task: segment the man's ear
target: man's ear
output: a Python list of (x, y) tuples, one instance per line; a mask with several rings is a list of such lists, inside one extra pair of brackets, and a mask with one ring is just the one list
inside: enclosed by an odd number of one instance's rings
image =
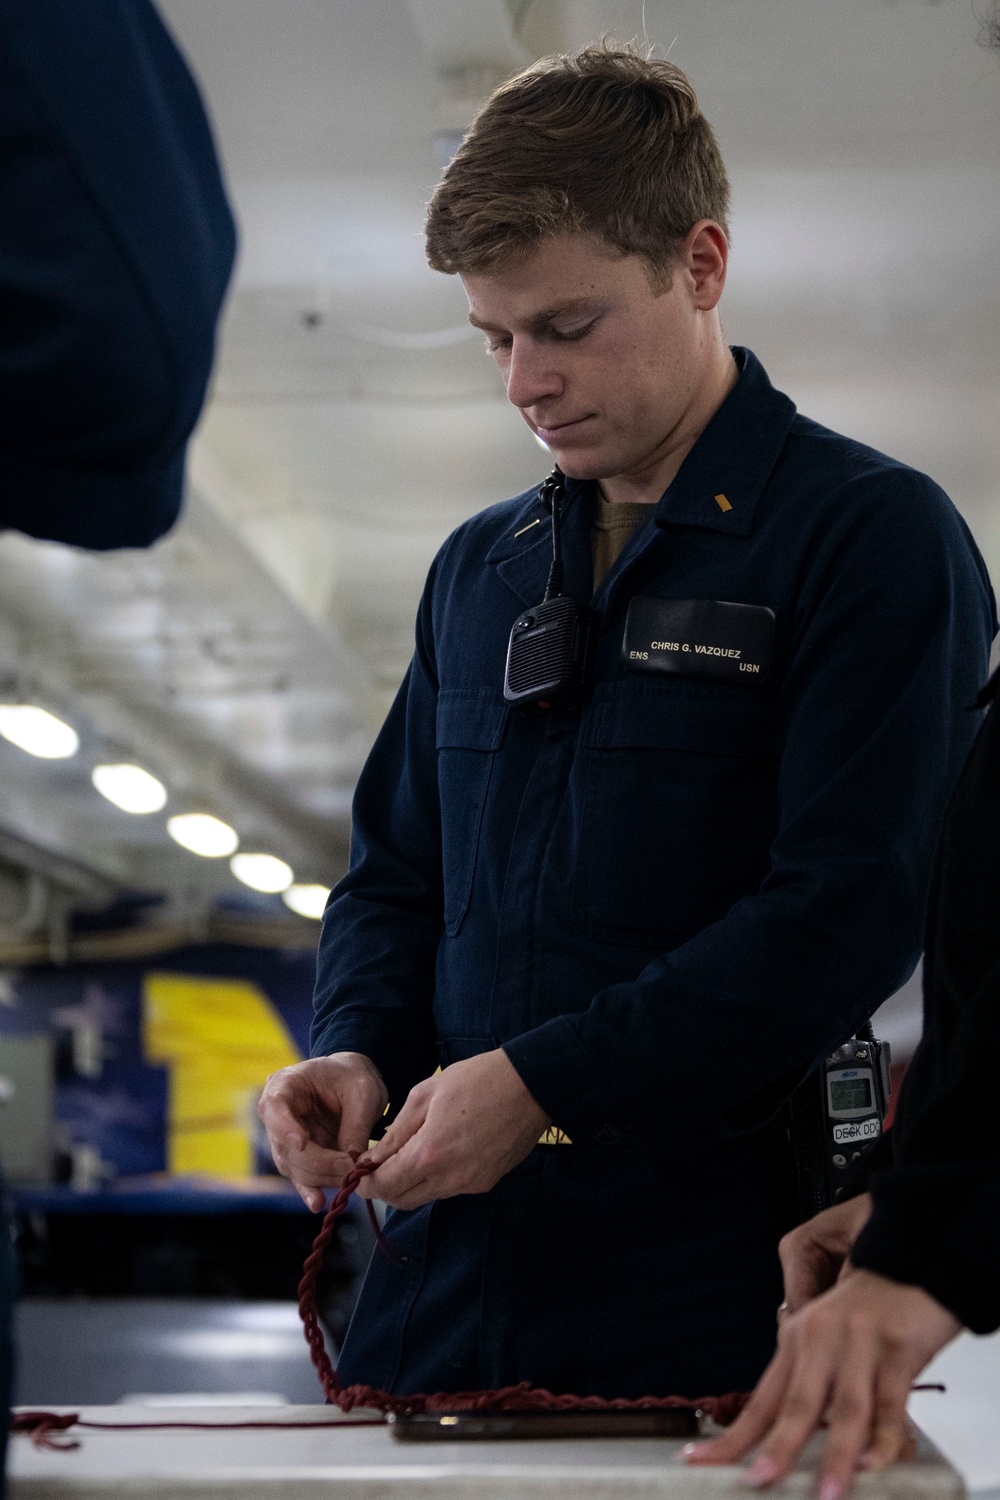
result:
[(695, 307), (702, 311), (711, 311), (719, 304), (725, 284), (727, 271), (729, 247), (726, 235), (720, 225), (714, 221), (706, 219), (700, 221), (693, 226), (685, 240), (680, 257), (688, 272)]

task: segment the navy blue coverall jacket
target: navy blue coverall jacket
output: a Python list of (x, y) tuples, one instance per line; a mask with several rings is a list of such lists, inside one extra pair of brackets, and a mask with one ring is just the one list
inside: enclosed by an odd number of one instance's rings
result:
[(147, 546), (173, 525), (181, 504), (185, 444), (200, 412), (212, 364), (216, 323), (235, 255), (235, 230), (204, 109), (192, 76), (149, 0), (0, 0), (0, 526), (90, 548)]
[[(543, 595), (551, 552), (536, 490), (484, 511), (454, 532), (434, 562), (419, 614), (415, 658), (358, 784), (351, 869), (330, 898), (321, 942), (313, 1052), (360, 1051), (378, 1064), (395, 1108), (432, 1069), (501, 1045), (533, 1095), (573, 1144), (539, 1146), (489, 1194), (461, 1196), (388, 1217), (394, 1259), (375, 1255), (342, 1353), (341, 1376), (405, 1392), (536, 1382), (557, 1390), (632, 1396), (750, 1389), (772, 1351), (780, 1281), (776, 1242), (792, 1219), (789, 1167), (779, 1132), (763, 1127), (789, 1089), (909, 975), (917, 955), (929, 865), (943, 805), (973, 738), (995, 614), (983, 563), (952, 504), (928, 478), (800, 417), (748, 351), (736, 351), (741, 378), (590, 602), (597, 634), (593, 689), (578, 713), (509, 710), (501, 692), (511, 623)], [(631, 599), (732, 601), (776, 611), (772, 671), (766, 682), (642, 674), (621, 659), (626, 612)], [(567, 482), (564, 531), (567, 593), (591, 599), (590, 485)]]

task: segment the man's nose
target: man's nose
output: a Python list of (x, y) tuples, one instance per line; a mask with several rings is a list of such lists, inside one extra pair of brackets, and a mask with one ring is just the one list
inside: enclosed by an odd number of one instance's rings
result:
[(506, 388), (509, 401), (523, 411), (542, 401), (558, 395), (562, 392), (562, 378), (551, 358), (551, 352), (533, 341), (522, 341), (514, 338), (506, 374)]

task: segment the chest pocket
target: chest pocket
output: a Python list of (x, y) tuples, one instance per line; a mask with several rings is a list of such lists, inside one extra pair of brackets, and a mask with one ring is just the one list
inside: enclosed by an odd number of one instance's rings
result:
[(507, 707), (493, 689), (453, 689), (440, 691), (437, 709), (436, 738), (441, 822), (445, 932), (456, 936), (468, 907), (474, 880), (484, 810), (507, 719)]
[(675, 946), (724, 914), (737, 899), (758, 889), (767, 869), (776, 823), (776, 766), (770, 708), (766, 695), (728, 686), (663, 679), (630, 679), (610, 686), (593, 707), (585, 733), (584, 783), (573, 915), (605, 940)]

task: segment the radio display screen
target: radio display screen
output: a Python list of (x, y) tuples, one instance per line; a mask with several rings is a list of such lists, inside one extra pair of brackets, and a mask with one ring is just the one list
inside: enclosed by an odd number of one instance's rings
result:
[(831, 1112), (851, 1111), (871, 1108), (873, 1103), (871, 1081), (865, 1077), (844, 1079), (831, 1079), (828, 1084), (830, 1108)]

